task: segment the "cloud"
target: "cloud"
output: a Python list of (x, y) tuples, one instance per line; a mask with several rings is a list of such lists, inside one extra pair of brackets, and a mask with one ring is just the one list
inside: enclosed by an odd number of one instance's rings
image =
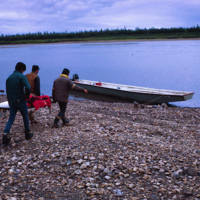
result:
[(0, 13), (0, 19), (9, 20), (25, 19), (29, 16), (28, 15), (27, 13), (19, 13), (15, 11), (6, 11), (8, 12), (3, 11), (1, 12)]
[(200, 11), (200, 1), (198, 0), (151, 0), (93, 0), (35, 0), (30, 1), (24, 0), (9, 0), (5, 1), (2, 1), (0, 5), (0, 33), (9, 34), (32, 32), (56, 31), (57, 32), (102, 29), (110, 28), (110, 29), (127, 27), (125, 28), (134, 28), (138, 27), (142, 28), (159, 27), (178, 27), (182, 26), (187, 27), (195, 26), (199, 22), (200, 18), (199, 9)]

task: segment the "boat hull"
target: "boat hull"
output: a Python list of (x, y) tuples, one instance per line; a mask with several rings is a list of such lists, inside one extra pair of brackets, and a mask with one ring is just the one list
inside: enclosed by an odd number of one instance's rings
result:
[(193, 94), (194, 93), (189, 93), (185, 95), (164, 95), (148, 93), (143, 93), (130, 91), (126, 91), (118, 89), (107, 88), (105, 87), (80, 83), (75, 83), (79, 86), (88, 90), (89, 93), (104, 95), (113, 97), (119, 99), (127, 100), (132, 102), (135, 101), (142, 103), (149, 104), (157, 104), (173, 102), (180, 101), (184, 101), (192, 98)]

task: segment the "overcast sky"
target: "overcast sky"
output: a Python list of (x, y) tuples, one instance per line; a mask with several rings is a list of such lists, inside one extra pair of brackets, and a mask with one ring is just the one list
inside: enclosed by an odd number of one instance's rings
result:
[(200, 0), (0, 0), (0, 34), (10, 34), (34, 32), (46, 32), (44, 31), (53, 32), (69, 32), (90, 30), (109, 29), (124, 28), (124, 27), (132, 29), (139, 28), (149, 28), (153, 27), (157, 28), (166, 27), (191, 27), (200, 24)]

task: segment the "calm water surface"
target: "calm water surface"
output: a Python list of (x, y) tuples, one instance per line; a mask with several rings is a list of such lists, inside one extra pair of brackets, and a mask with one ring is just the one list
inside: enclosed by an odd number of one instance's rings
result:
[(200, 66), (200, 58), (199, 54), (200, 50), (200, 40), (175, 40), (173, 41), (153, 41), (121, 42), (100, 42), (63, 44), (50, 44), (18, 45), (0, 46), (0, 66), (1, 72), (0, 85), (0, 89), (5, 89), (5, 81), (8, 75), (12, 73), (16, 63), (20, 61), (24, 62), (27, 66), (27, 72), (31, 71), (31, 67), (34, 63), (40, 66), (41, 89), (43, 94), (51, 94), (51, 91), (53, 80), (58, 77), (64, 67), (71, 69), (71, 75), (78, 72), (80, 79), (85, 79), (118, 83), (164, 89), (182, 90), (195, 92), (193, 99), (185, 102), (176, 103), (176, 105), (194, 107), (200, 107), (200, 80), (199, 76)]

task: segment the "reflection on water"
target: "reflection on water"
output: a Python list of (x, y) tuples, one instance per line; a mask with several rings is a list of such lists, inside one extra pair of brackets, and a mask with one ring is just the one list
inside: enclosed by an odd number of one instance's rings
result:
[(58, 77), (64, 67), (71, 69), (71, 74), (78, 73), (80, 78), (84, 79), (109, 82), (134, 85), (154, 88), (180, 90), (191, 91), (195, 92), (193, 99), (185, 102), (176, 103), (176, 105), (197, 107), (200, 106), (200, 101), (199, 88), (200, 84), (199, 75), (200, 58), (199, 56), (200, 40), (178, 40), (166, 41), (129, 41), (125, 42), (121, 41), (117, 42), (108, 42), (70, 43), (27, 45), (5, 45), (0, 47), (0, 64), (1, 68), (0, 89), (5, 89), (5, 81), (7, 77), (13, 70), (16, 62), (21, 61), (27, 65), (27, 72), (30, 72), (32, 64), (38, 64), (41, 69), (39, 74), (41, 79), (41, 87), (42, 93), (50, 95), (52, 86), (53, 80)]

